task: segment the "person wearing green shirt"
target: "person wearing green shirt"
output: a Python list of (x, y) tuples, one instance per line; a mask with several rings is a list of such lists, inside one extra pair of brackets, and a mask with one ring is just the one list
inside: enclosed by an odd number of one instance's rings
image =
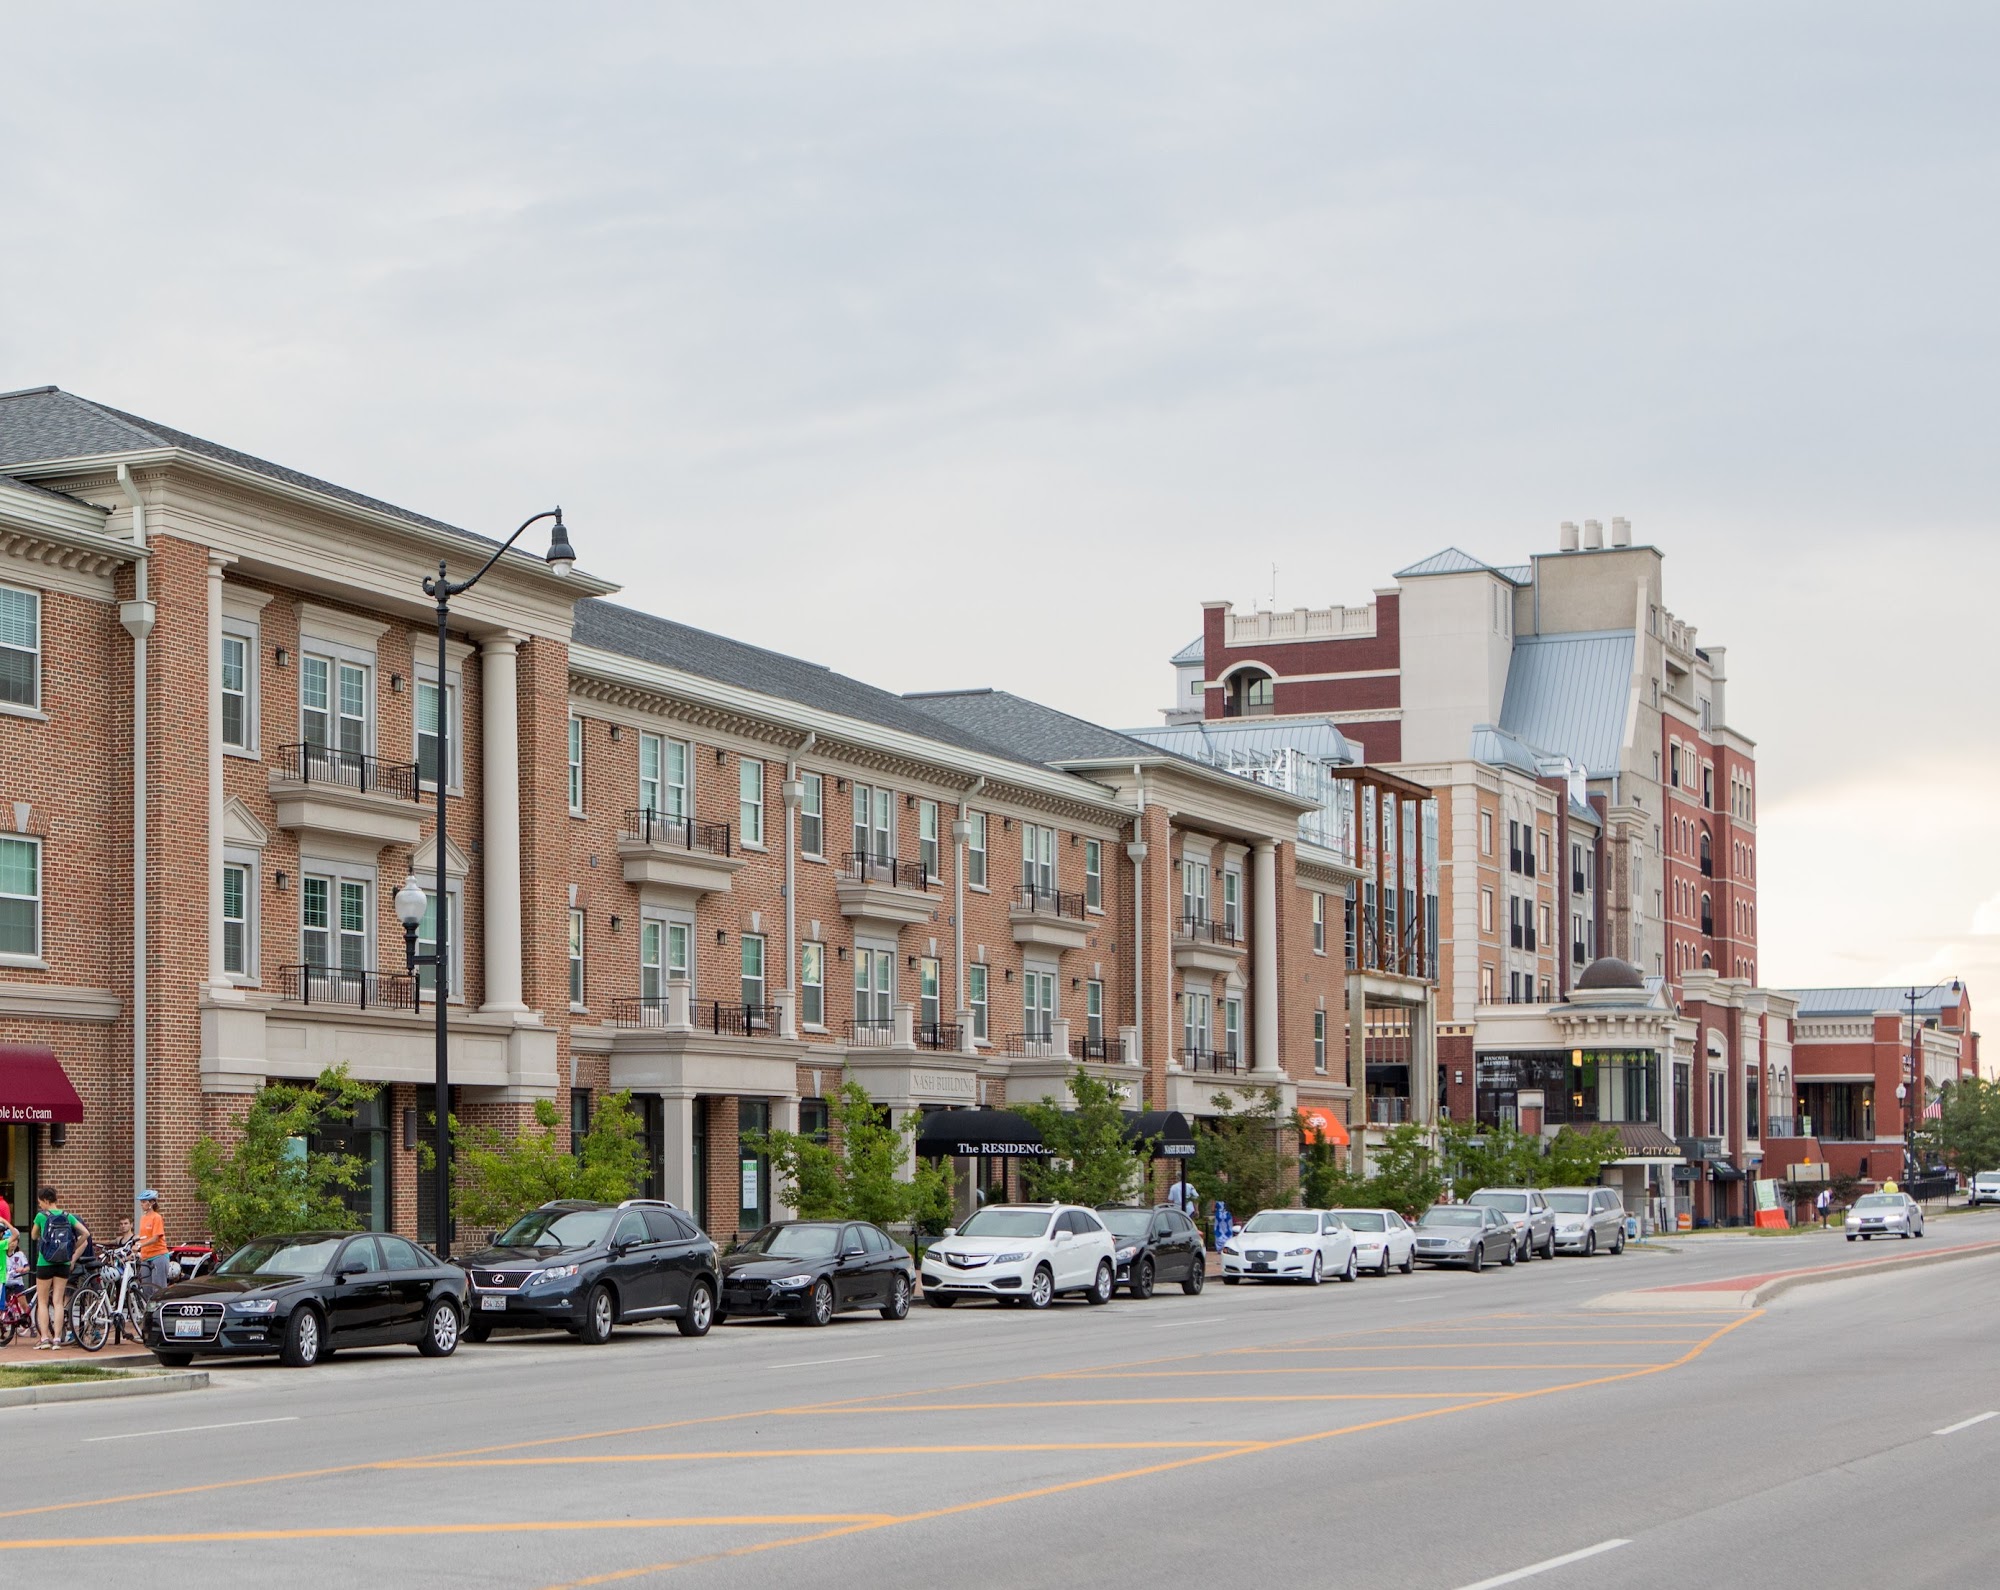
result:
[(38, 1349), (49, 1350), (68, 1342), (63, 1333), (70, 1266), (91, 1238), (83, 1222), (59, 1208), (55, 1187), (43, 1186), (38, 1192), (39, 1209), (32, 1224), (31, 1241), (36, 1284), (39, 1333)]

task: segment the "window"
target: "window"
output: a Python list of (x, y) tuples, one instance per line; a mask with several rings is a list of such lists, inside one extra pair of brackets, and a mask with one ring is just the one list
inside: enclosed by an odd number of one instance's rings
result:
[(739, 758), (739, 836), (744, 845), (761, 847), (764, 843), (764, 763), (761, 759)]
[(853, 850), (857, 856), (883, 862), (895, 859), (892, 791), (856, 783), (853, 790)]
[(1480, 969), (1480, 1003), (1489, 1005), (1494, 1002), (1495, 986), (1495, 971), (1491, 965), (1482, 965)]
[(1551, 860), (1550, 835), (1544, 830), (1538, 837), (1539, 862), (1541, 872), (1545, 874), (1550, 870)]
[(973, 1038), (985, 1041), (988, 1037), (988, 966), (974, 962), (967, 967), (967, 1002), (972, 1020)]
[(806, 773), (801, 776), (801, 794), (799, 834), (801, 853), (818, 858), (824, 855), (824, 781), (820, 774)]
[(572, 1152), (576, 1152), (582, 1140), (589, 1133), (591, 1114), (591, 1090), (583, 1087), (573, 1087), (570, 1091), (570, 1127)]
[(1210, 874), (1208, 866), (1204, 863), (1185, 859), (1182, 864), (1183, 919), (1191, 924), (1206, 924), (1208, 919)]
[(934, 1028), (941, 1020), (941, 999), (940, 995), (941, 965), (937, 958), (926, 957), (919, 960), (919, 997), (918, 1020), (927, 1027)]
[(984, 889), (987, 885), (987, 814), (973, 810), (966, 815), (968, 835), (967, 848), (966, 879), (968, 886)]
[(1209, 1048), (1211, 1028), (1211, 995), (1207, 992), (1188, 989), (1183, 994), (1184, 1024), (1184, 1056), (1191, 1060), (1205, 1053)]
[(1539, 907), (1539, 929), (1540, 933), (1539, 942), (1546, 947), (1552, 943), (1551, 906), (1544, 904)]
[(1313, 1035), (1313, 1060), (1315, 1073), (1325, 1074), (1327, 1067), (1327, 1013), (1323, 1010), (1316, 1010), (1314, 1014)]
[(1233, 870), (1225, 870), (1221, 875), (1223, 920), (1226, 937), (1233, 942), (1242, 938), (1240, 914), (1242, 886), (1241, 874)]
[(1670, 782), (1674, 787), (1679, 787), (1681, 783), (1681, 747), (1678, 741), (1670, 743), (1669, 754), (1669, 766)]
[(1104, 983), (1095, 979), (1085, 982), (1086, 1002), (1086, 1038), (1093, 1052), (1101, 1052), (1104, 1039), (1103, 1006)]
[(0, 954), (33, 959), (40, 955), (40, 842), (33, 838), (0, 837)]
[(1221, 1003), (1223, 1033), (1221, 1054), (1233, 1061), (1240, 1056), (1241, 1000), (1233, 997), (1224, 999)]
[(585, 1005), (585, 913), (579, 909), (572, 909), (569, 914), (569, 1001), (573, 1007), (580, 1008)]
[(665, 1001), (667, 981), (689, 979), (691, 928), (687, 922), (650, 919), (642, 922), (640, 932), (641, 996), (647, 1003), (656, 1004)]
[(415, 748), (419, 779), (435, 784), (439, 769), (441, 706), (443, 727), (449, 734), (448, 751), (451, 759), (447, 782), (454, 787), (458, 784), (462, 758), (459, 749), (462, 739), (459, 729), (457, 690), (448, 684), (441, 694), (436, 680), (418, 679), (414, 712), (416, 733)]
[(0, 585), (0, 703), (32, 709), (39, 706), (40, 593)]
[(1031, 1040), (1046, 1042), (1051, 1038), (1056, 1002), (1054, 973), (1027, 968), (1024, 972), (1024, 1033)]
[(919, 802), (918, 819), (919, 861), (928, 880), (942, 876), (939, 861), (939, 807), (936, 801), (924, 800)]
[(358, 755), (368, 750), (368, 670), (365, 666), (325, 656), (308, 654), (301, 658), (302, 738), (315, 749)]
[(1490, 812), (1481, 811), (1479, 815), (1480, 843), (1481, 854), (1491, 854), (1493, 849), (1493, 817)]
[(639, 742), (639, 804), (644, 811), (675, 820), (692, 816), (693, 804), (690, 795), (691, 750), (688, 743), (642, 733)]
[(1022, 840), (1022, 885), (1027, 891), (1046, 895), (1055, 893), (1055, 830), (1051, 827), (1026, 823), (1021, 826)]
[(1315, 954), (1324, 955), (1326, 951), (1326, 896), (1322, 893), (1314, 892), (1311, 896), (1312, 946)]
[(252, 890), (252, 869), (246, 864), (226, 863), (223, 870), (222, 934), (223, 938), (223, 970), (230, 975), (247, 979), (252, 976), (251, 912)]
[(1482, 889), (1480, 895), (1480, 926), (1482, 931), (1489, 932), (1493, 931), (1494, 913), (1494, 898), (1493, 891), (1489, 889)]
[(869, 949), (858, 945), (855, 951), (855, 1019), (857, 1023), (887, 1029), (893, 1021), (895, 955), (892, 951)]
[[(302, 880), (301, 901), (302, 957), (309, 966), (364, 971), (368, 966), (368, 886), (365, 881), (322, 874), (306, 874)], [(426, 934), (434, 939), (434, 894), (418, 937), (420, 950)]]
[(810, 1097), (799, 1100), (799, 1135), (824, 1146), (830, 1139), (830, 1109), (828, 1101), (822, 1097)]
[(1085, 873), (1085, 902), (1087, 909), (1102, 910), (1102, 843), (1096, 839), (1086, 839), (1084, 843)]
[(741, 1001), (746, 1009), (761, 1007), (765, 1004), (765, 938), (758, 934), (745, 934), (741, 940)]
[(1572, 923), (1572, 959), (1574, 964), (1583, 965), (1585, 956), (1584, 920), (1581, 914), (1573, 914)]
[[(225, 747), (241, 750), (251, 749), (250, 670), (251, 642), (242, 635), (227, 633), (222, 636), (220, 662), (221, 684), (221, 740)], [(0, 699), (9, 699), (4, 681), (5, 661), (0, 661)], [(0, 659), (4, 658), (4, 640), (0, 640)], [(4, 604), (5, 592), (0, 589), (0, 604)]]
[(568, 719), (567, 734), (568, 799), (571, 812), (581, 814), (583, 810), (584, 788), (583, 747), (583, 724), (580, 718), (573, 716)]
[(1704, 764), (1702, 768), (1701, 782), (1702, 790), (1702, 801), (1704, 808), (1712, 809), (1714, 805), (1713, 796), (1714, 784), (1712, 764)]
[(825, 944), (817, 941), (806, 941), (801, 944), (800, 977), (800, 1020), (807, 1026), (818, 1028), (825, 1026)]
[[(462, 893), (456, 884), (447, 878), (448, 941), (447, 946), (450, 974), (446, 982), (448, 999), (462, 998), (463, 926)], [(436, 939), (438, 900), (436, 893), (428, 893), (424, 919), (418, 930), (417, 948), (420, 955), (437, 953)], [(436, 987), (436, 967), (419, 965), (417, 971), (419, 985), (425, 992), (434, 992)], [(347, 910), (347, 896), (343, 892), (343, 916)], [(343, 891), (355, 886), (343, 882)], [(360, 897), (365, 910), (365, 890)]]

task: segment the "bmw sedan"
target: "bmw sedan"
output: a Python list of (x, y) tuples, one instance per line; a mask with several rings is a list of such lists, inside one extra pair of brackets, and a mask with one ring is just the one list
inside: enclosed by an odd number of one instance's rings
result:
[(1259, 1211), (1221, 1249), (1224, 1285), (1236, 1285), (1243, 1279), (1299, 1281), (1316, 1285), (1328, 1274), (1351, 1283), (1357, 1274), (1355, 1233), (1332, 1211), (1285, 1209)]
[(212, 1273), (168, 1287), (148, 1313), (145, 1341), (161, 1364), (178, 1369), (205, 1355), (276, 1355), (289, 1367), (311, 1367), (339, 1348), (414, 1344), (424, 1356), (450, 1356), (458, 1346), (465, 1318), (466, 1289), (464, 1273), (407, 1240), (393, 1235), (320, 1231), (257, 1239), (236, 1250)]
[(1514, 1227), (1504, 1213), (1492, 1208), (1466, 1204), (1443, 1204), (1431, 1206), (1416, 1224), (1416, 1260), (1433, 1265), (1456, 1264), (1477, 1272), (1491, 1261), (1510, 1267), (1516, 1262), (1518, 1242)]
[(908, 1317), (917, 1271), (907, 1252), (876, 1225), (864, 1222), (788, 1221), (764, 1226), (721, 1259), (721, 1298), (716, 1318), (774, 1314), (798, 1323), (825, 1327), (839, 1311), (876, 1308), (887, 1321)]
[(1878, 1192), (1863, 1196), (1851, 1207), (1846, 1216), (1846, 1240), (1871, 1239), (1875, 1236), (1910, 1238), (1921, 1238), (1925, 1232), (1922, 1207), (1902, 1192)]

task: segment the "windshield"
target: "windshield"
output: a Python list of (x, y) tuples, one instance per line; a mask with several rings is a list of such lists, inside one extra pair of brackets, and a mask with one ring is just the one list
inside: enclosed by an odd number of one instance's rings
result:
[(1527, 1194), (1520, 1192), (1478, 1192), (1467, 1201), (1473, 1206), (1489, 1208), (1506, 1213), (1522, 1213), (1528, 1210)]
[(1051, 1217), (1050, 1211), (1027, 1209), (996, 1207), (976, 1211), (960, 1228), (960, 1235), (983, 1237), (1041, 1237), (1046, 1233)]
[(1553, 1192), (1546, 1195), (1546, 1200), (1552, 1211), (1561, 1214), (1587, 1214), (1589, 1209), (1589, 1194), (1580, 1193)]
[(1245, 1234), (1268, 1233), (1315, 1234), (1319, 1228), (1318, 1218), (1313, 1212), (1261, 1211), (1250, 1219), (1243, 1229)]
[(1358, 1232), (1363, 1231), (1378, 1232), (1386, 1229), (1385, 1217), (1380, 1212), (1368, 1211), (1338, 1210), (1334, 1212), (1341, 1222), (1350, 1229)]
[(741, 1253), (790, 1258), (828, 1258), (837, 1252), (840, 1228), (836, 1226), (798, 1224), (765, 1227), (744, 1242), (737, 1251)]
[(1461, 1206), (1432, 1208), (1425, 1213), (1419, 1224), (1425, 1227), (1477, 1227), (1483, 1225), (1484, 1217), (1478, 1210)]
[(1903, 1201), (1902, 1196), (1898, 1194), (1875, 1193), (1867, 1195), (1858, 1200), (1856, 1208), (1901, 1208)]
[(586, 1247), (604, 1240), (617, 1211), (608, 1209), (588, 1210), (536, 1210), (524, 1216), (497, 1239), (498, 1245), (557, 1249)]
[(1119, 1236), (1144, 1239), (1151, 1229), (1151, 1211), (1134, 1209), (1120, 1210), (1098, 1210), (1099, 1217), (1111, 1232)]
[(323, 1273), (340, 1244), (340, 1238), (319, 1238), (300, 1240), (282, 1237), (255, 1240), (241, 1247), (219, 1266), (217, 1273), (242, 1275), (257, 1274), (310, 1275)]

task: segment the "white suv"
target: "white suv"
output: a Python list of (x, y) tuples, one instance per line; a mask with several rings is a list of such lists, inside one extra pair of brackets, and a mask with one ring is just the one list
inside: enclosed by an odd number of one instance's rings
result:
[(1987, 1203), (2000, 1203), (2000, 1171), (1978, 1172), (1972, 1179), (1969, 1190), (1969, 1203), (1975, 1206)]
[(1116, 1277), (1114, 1238), (1093, 1210), (1057, 1204), (999, 1204), (980, 1209), (925, 1253), (922, 1266), (923, 1294), (930, 1306), (946, 1308), (965, 1296), (985, 1296), (1042, 1310), (1064, 1293), (1082, 1294), (1093, 1305), (1110, 1301)]

